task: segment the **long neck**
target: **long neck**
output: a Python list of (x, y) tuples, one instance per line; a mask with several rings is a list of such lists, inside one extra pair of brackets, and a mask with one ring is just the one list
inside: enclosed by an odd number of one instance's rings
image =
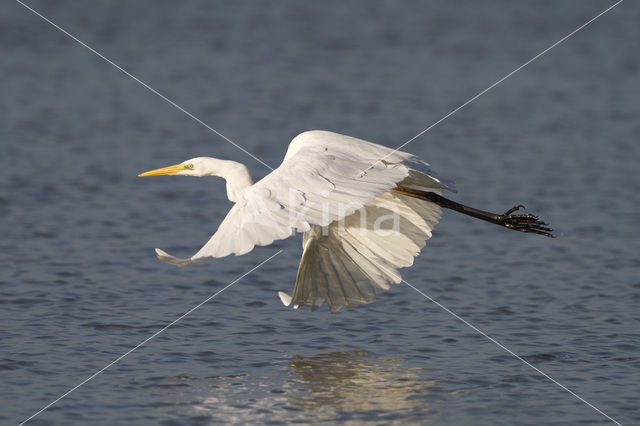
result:
[(223, 177), (226, 181), (227, 196), (231, 202), (238, 202), (241, 198), (246, 188), (250, 187), (253, 183), (249, 171), (245, 165), (234, 161), (211, 158), (207, 161), (210, 171), (207, 175)]

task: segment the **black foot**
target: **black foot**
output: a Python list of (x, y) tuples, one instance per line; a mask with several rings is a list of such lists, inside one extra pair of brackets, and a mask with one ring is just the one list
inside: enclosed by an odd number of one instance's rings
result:
[(549, 224), (542, 221), (536, 216), (532, 214), (521, 214), (513, 215), (514, 212), (525, 208), (521, 205), (516, 205), (503, 214), (498, 217), (501, 225), (510, 229), (516, 230), (521, 232), (534, 233), (548, 237), (555, 238), (553, 234), (552, 235), (553, 230), (547, 226)]

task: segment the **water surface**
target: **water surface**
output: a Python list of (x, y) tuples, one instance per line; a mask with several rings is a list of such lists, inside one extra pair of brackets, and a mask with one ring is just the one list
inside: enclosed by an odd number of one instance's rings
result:
[[(190, 256), (213, 233), (229, 207), (222, 179), (135, 178), (139, 172), (205, 155), (245, 162), (259, 179), (268, 169), (127, 77), (18, 4), (9, 1), (1, 6), (0, 201), (0, 420), (7, 424), (17, 424), (282, 248), (284, 252), (34, 419), (32, 424), (380, 423), (489, 424), (599, 424), (608, 420), (404, 284), (394, 287), (371, 304), (333, 314), (283, 308), (276, 291), (291, 291), (301, 250), (299, 236), (247, 254), (179, 269), (157, 261), (152, 248), (161, 247), (180, 256)], [(519, 202), (551, 222), (559, 236), (555, 240), (512, 232), (447, 211), (421, 256), (403, 278), (623, 424), (640, 423), (639, 327), (640, 127), (638, 36), (639, 7), (626, 2), (404, 148), (459, 184), (457, 201), (500, 212)], [(301, 130), (330, 129), (391, 146), (399, 145), (607, 7), (602, 1), (520, 3), (318, 2), (237, 3), (221, 2), (88, 3), (31, 1), (32, 6), (275, 168), (290, 141)]]

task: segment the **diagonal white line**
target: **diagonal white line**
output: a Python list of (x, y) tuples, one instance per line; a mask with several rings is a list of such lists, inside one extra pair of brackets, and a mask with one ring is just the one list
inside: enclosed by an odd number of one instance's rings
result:
[(185, 109), (169, 98), (159, 92), (155, 89), (103, 55), (87, 44), (29, 6), (19, 0), (14, 0), (18, 3), (72, 39), (135, 81), (191, 118), (251, 157), (272, 171), (273, 168), (257, 157), (249, 152), (245, 149)]
[(20, 423), (21, 426), (26, 423), (46, 410), (103, 372), (157, 336), (196, 310), (203, 305), (217, 296), (228, 288), (240, 281), (243, 278), (262, 266), (281, 253), (284, 250), (279, 250), (279, 251), (237, 278), (226, 286), (194, 307), (141, 342), (131, 349), (108, 364), (69, 390), (53, 401), (46, 405), (38, 411)]
[(423, 292), (406, 281), (402, 280), (404, 283), (451, 315), (501, 348), (511, 355), (516, 358), (566, 391), (614, 423), (621, 426), (620, 423), (586, 400), (553, 378), (518, 355), (489, 335), (461, 317), (451, 310), (435, 300)]
[(593, 22), (624, 1), (620, 0), (600, 13), (542, 51), (524, 63), (483, 90), (450, 112), (396, 148), (391, 152), (370, 165), (368, 169), (364, 170), (365, 172), (373, 167), (377, 164), (401, 149), (428, 131), (483, 95), (533, 62)]

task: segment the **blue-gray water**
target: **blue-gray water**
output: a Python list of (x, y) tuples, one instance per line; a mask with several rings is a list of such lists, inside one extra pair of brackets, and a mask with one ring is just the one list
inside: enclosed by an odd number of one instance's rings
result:
[[(473, 424), (605, 424), (606, 418), (405, 285), (395, 286), (371, 304), (333, 314), (284, 308), (275, 291), (292, 289), (301, 249), (299, 236), (237, 257), (207, 261), (181, 269), (157, 261), (152, 248), (161, 247), (177, 255), (190, 255), (207, 240), (229, 208), (222, 180), (162, 177), (139, 179), (137, 173), (205, 154), (245, 162), (259, 179), (269, 170), (111, 66), (15, 2), (0, 5), (0, 301), (0, 422), (13, 425), (25, 419), (277, 251), (284, 252), (35, 418), (32, 424), (170, 424), (323, 422)], [(555, 240), (512, 232), (447, 211), (414, 267), (402, 271), (405, 279), (621, 423), (640, 423), (640, 213), (640, 83), (640, 7), (627, 1), (405, 147), (458, 184), (457, 201), (500, 212), (519, 202), (552, 223), (559, 237)], [(29, 1), (30, 5), (272, 166), (280, 163), (290, 139), (304, 129), (332, 130), (392, 146), (398, 146), (613, 3), (601, 1), (529, 2), (126, 2)]]

